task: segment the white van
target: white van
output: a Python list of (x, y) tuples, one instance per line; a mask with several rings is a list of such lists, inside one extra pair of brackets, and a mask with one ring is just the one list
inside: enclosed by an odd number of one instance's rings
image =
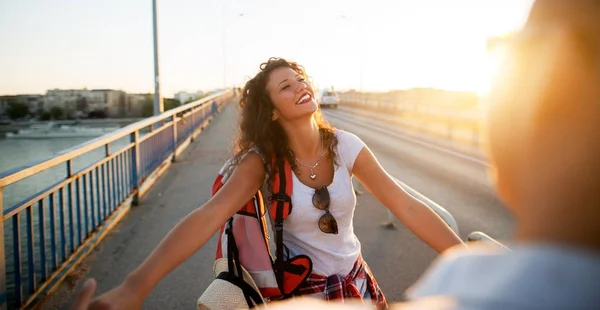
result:
[(333, 108), (337, 108), (339, 103), (339, 97), (336, 92), (330, 89), (326, 89), (324, 90), (320, 90), (318, 94), (318, 98), (317, 98), (319, 103), (322, 108), (328, 107)]

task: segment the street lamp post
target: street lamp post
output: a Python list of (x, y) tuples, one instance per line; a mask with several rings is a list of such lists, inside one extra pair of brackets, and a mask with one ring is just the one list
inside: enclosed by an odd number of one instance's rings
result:
[(153, 38), (154, 60), (154, 85), (155, 87), (154, 96), (153, 115), (159, 115), (164, 111), (164, 107), (162, 98), (160, 94), (159, 64), (158, 41), (158, 32), (157, 9), (157, 0), (153, 0)]
[[(226, 8), (224, 3), (223, 2), (222, 9), (222, 50), (223, 56), (222, 54), (223, 60), (223, 87), (227, 89), (227, 36), (226, 25), (227, 27), (226, 20)], [(240, 13), (236, 16), (241, 17), (245, 16), (244, 15), (243, 13)]]
[(223, 62), (223, 87), (227, 89), (227, 62), (226, 57), (227, 59), (226, 52), (226, 28), (225, 9), (225, 5), (223, 2), (222, 7), (222, 24), (223, 22), (222, 29), (222, 42)]
[[(359, 51), (359, 89), (362, 93), (363, 91), (363, 83), (364, 67), (366, 48), (362, 46), (367, 43), (363, 42), (359, 42), (359, 44), (357, 47)], [(344, 20), (351, 20), (350, 24), (351, 24), (354, 29), (354, 34), (358, 33), (358, 31), (356, 31), (356, 20), (353, 18), (349, 18), (349, 16), (344, 14), (340, 15), (338, 17)], [(363, 37), (365, 36), (360, 36)]]

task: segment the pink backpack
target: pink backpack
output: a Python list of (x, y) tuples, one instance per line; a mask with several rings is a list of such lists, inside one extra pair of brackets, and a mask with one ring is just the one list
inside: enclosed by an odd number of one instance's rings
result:
[[(240, 265), (249, 272), (258, 287), (263, 298), (267, 300), (275, 300), (287, 298), (294, 295), (299, 287), (310, 275), (312, 271), (312, 262), (308, 256), (302, 254), (289, 259), (283, 240), (283, 227), (285, 219), (292, 211), (292, 169), (286, 159), (279, 164), (272, 186), (274, 195), (269, 199), (271, 206), (267, 219), (267, 209), (260, 190), (231, 218), (224, 224), (220, 230), (216, 254), (216, 259), (227, 257), (229, 266), (229, 273), (238, 272), (237, 277), (242, 278)], [(224, 185), (229, 176), (228, 172), (229, 160), (220, 171), (214, 182), (212, 191), (213, 195)], [(275, 258), (272, 257), (269, 242), (268, 220), (272, 220), (275, 237)], [(254, 300), (257, 294), (244, 291), (250, 307), (250, 298)], [(260, 303), (255, 300), (256, 305)]]

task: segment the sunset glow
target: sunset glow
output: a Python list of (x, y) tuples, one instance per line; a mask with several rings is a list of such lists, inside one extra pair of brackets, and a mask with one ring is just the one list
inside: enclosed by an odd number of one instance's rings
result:
[[(258, 70), (259, 64), (272, 56), (283, 57), (300, 62), (319, 86), (374, 91), (427, 87), (482, 92), (487, 89), (489, 75), (496, 61), (487, 54), (486, 41), (490, 37), (513, 31), (523, 24), (531, 5), (531, 0), (433, 0), (373, 1), (307, 0), (302, 3), (262, 0), (241, 1), (233, 0), (192, 2), (180, 0), (160, 2), (159, 10), (161, 73), (162, 88), (165, 96), (172, 96), (175, 92), (203, 90), (241, 85)], [(136, 92), (153, 92), (151, 8), (149, 1), (133, 0), (126, 3), (110, 0), (91, 4), (73, 0), (54, 6), (40, 0), (26, 2), (12, 1), (0, 10), (0, 39), (5, 43), (0, 60), (3, 73), (0, 77), (0, 94), (44, 93), (49, 89), (108, 88)], [(77, 27), (73, 27), (75, 15)]]

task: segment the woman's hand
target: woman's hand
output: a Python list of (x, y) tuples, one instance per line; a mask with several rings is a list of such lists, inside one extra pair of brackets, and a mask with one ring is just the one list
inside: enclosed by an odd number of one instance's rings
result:
[(76, 300), (71, 309), (74, 310), (83, 310), (88, 309), (93, 296), (96, 289), (96, 283), (94, 279), (86, 280), (79, 293)]
[(131, 310), (141, 309), (143, 302), (143, 298), (127, 289), (127, 287), (121, 285), (103, 294), (94, 300), (91, 304), (89, 308), (91, 310), (118, 310), (133, 309)]
[(206, 203), (186, 216), (183, 220), (174, 227), (137, 269), (132, 272), (122, 284), (95, 299), (87, 308), (85, 304), (88, 292), (85, 288), (79, 294), (81, 306), (74, 309), (109, 309), (113, 310), (130, 309), (140, 309), (145, 298), (160, 281), (170, 272), (177, 267), (203, 246), (206, 241), (211, 238), (220, 227), (247, 202), (249, 201), (261, 186), (265, 176), (262, 160), (258, 154), (251, 152), (237, 166), (230, 178), (220, 190)]
[(144, 298), (141, 293), (124, 283), (92, 300), (93, 295), (96, 288), (96, 282), (92, 279), (88, 279), (83, 286), (71, 310), (113, 310), (136, 309), (140, 309), (143, 303)]

